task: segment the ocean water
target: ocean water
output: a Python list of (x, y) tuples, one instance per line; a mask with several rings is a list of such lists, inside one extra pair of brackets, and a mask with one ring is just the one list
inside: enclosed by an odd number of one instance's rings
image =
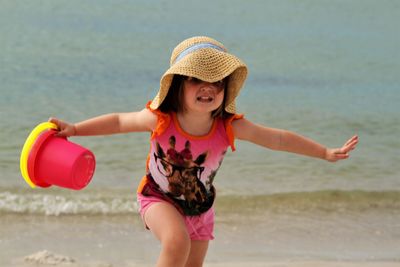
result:
[[(267, 150), (248, 143), (237, 142), (237, 151), (227, 155), (215, 181), (219, 195), (217, 202), (223, 234), (234, 224), (242, 225), (250, 221), (259, 226), (272, 215), (289, 213), (291, 219), (278, 219), (275, 224), (291, 226), (295, 217), (304, 229), (318, 229), (329, 232), (334, 244), (340, 244), (329, 224), (320, 229), (321, 221), (309, 219), (323, 214), (337, 221), (348, 222), (344, 237), (354, 233), (361, 234), (370, 221), (376, 227), (373, 241), (365, 251), (377, 250), (376, 258), (399, 259), (400, 227), (396, 221), (400, 216), (400, 172), (399, 163), (400, 101), (400, 36), (398, 32), (400, 5), (399, 1), (217, 1), (210, 7), (203, 2), (177, 1), (72, 1), (1, 1), (0, 9), (0, 216), (19, 215), (29, 216), (94, 215), (108, 216), (136, 214), (135, 189), (144, 172), (149, 135), (144, 133), (99, 137), (74, 137), (70, 140), (91, 149), (97, 157), (96, 173), (89, 186), (80, 192), (55, 188), (31, 190), (19, 173), (19, 157), (23, 144), (31, 129), (51, 116), (74, 122), (105, 113), (139, 110), (156, 94), (160, 77), (168, 67), (171, 50), (182, 40), (195, 35), (208, 35), (221, 41), (233, 53), (246, 62), (249, 68), (248, 79), (237, 101), (239, 111), (252, 121), (272, 127), (295, 131), (331, 147), (340, 146), (355, 133), (361, 141), (349, 160), (333, 164), (286, 153)], [(344, 255), (328, 246), (325, 251), (333, 251), (329, 257), (339, 254), (346, 258), (368, 258), (368, 253), (350, 253)], [(288, 249), (290, 255), (325, 256), (323, 251), (302, 254), (296, 249)], [(366, 224), (350, 223), (356, 215), (364, 217)], [(301, 241), (305, 230), (291, 233)], [(310, 249), (319, 246), (310, 241)], [(241, 238), (249, 236), (243, 229)], [(367, 232), (363, 238), (371, 242)], [(270, 233), (268, 229), (262, 228), (265, 235)], [(381, 241), (389, 246), (382, 248)]]

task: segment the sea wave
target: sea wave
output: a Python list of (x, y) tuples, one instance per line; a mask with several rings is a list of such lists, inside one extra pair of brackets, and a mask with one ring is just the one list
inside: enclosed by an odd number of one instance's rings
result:
[(324, 191), (300, 192), (293, 192), (272, 194), (266, 195), (244, 196), (227, 195), (218, 199), (218, 204), (222, 212), (235, 213), (239, 210), (253, 212), (259, 212), (288, 213), (311, 212), (361, 212), (377, 210), (384, 212), (400, 212), (400, 191), (352, 191), (330, 190), (322, 190)]
[(32, 214), (43, 215), (91, 215), (124, 214), (137, 212), (137, 205), (134, 197), (127, 195), (112, 195), (108, 194), (104, 195), (100, 194), (78, 194), (74, 195), (70, 194), (64, 195), (48, 194), (38, 193), (30, 194), (6, 191), (0, 193), (0, 213)]
[[(216, 201), (216, 206), (219, 213), (234, 213), (239, 214), (249, 212), (295, 213), (300, 212), (359, 212), (375, 210), (394, 212), (400, 212), (400, 191), (377, 191), (373, 192), (363, 191), (333, 191), (295, 192), (260, 195), (219, 194)], [(0, 194), (0, 214), (27, 214), (55, 216), (64, 215), (121, 215), (137, 213), (138, 209), (135, 195), (124, 191), (106, 191), (99, 190), (95, 192), (61, 193), (54, 191), (50, 193), (29, 193), (19, 190), (2, 190)]]

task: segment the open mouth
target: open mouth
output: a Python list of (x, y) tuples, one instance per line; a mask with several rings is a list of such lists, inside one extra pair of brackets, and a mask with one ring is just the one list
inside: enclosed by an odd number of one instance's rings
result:
[(197, 99), (197, 101), (204, 103), (209, 103), (213, 101), (214, 99), (213, 97), (209, 96), (199, 96), (195, 99)]

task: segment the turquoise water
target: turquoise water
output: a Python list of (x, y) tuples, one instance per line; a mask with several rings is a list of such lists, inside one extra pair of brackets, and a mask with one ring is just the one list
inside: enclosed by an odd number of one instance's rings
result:
[[(319, 249), (318, 241), (306, 240), (304, 253), (290, 248), (280, 255), (299, 255), (335, 258), (337, 254), (346, 259), (398, 259), (400, 230), (398, 224), (399, 214), (400, 170), (399, 166), (400, 98), (400, 36), (398, 32), (400, 5), (399, 1), (215, 1), (210, 7), (202, 1), (1, 1), (0, 9), (0, 214), (57, 215), (122, 215), (136, 212), (134, 191), (144, 171), (148, 147), (148, 133), (140, 133), (103, 137), (75, 137), (70, 140), (90, 148), (97, 157), (97, 168), (91, 184), (80, 193), (55, 188), (31, 190), (19, 173), (19, 155), (26, 137), (34, 126), (52, 116), (74, 122), (105, 113), (138, 110), (155, 96), (161, 76), (168, 67), (171, 50), (182, 40), (195, 35), (208, 35), (222, 41), (229, 50), (247, 62), (250, 74), (238, 100), (238, 109), (254, 122), (298, 132), (328, 146), (340, 146), (355, 133), (359, 135), (361, 142), (348, 161), (333, 164), (289, 154), (271, 151), (242, 142), (237, 142), (237, 152), (228, 154), (215, 182), (219, 193), (217, 204), (220, 215), (218, 219), (224, 227), (220, 232), (229, 234), (232, 222), (243, 225), (252, 220), (254, 225), (268, 224), (274, 229), (288, 228), (299, 246), (303, 248), (304, 233), (312, 231), (317, 238), (320, 233), (327, 247)], [(348, 239), (359, 240), (357, 245), (364, 253), (353, 252), (350, 241), (347, 246), (340, 241), (341, 234)], [(331, 220), (347, 230), (336, 235), (331, 223), (321, 224), (320, 217)], [(234, 238), (248, 240), (247, 226)], [(288, 239), (279, 235), (277, 242), (284, 251)], [(266, 247), (260, 238), (250, 249)], [(269, 229), (260, 228), (257, 234), (268, 237)], [(297, 232), (291, 228), (297, 221), (302, 231)], [(356, 219), (363, 218), (363, 224), (351, 223)], [(383, 233), (371, 237), (369, 231)], [(278, 217), (287, 212), (287, 217)]]
[[(255, 1), (245, 4), (238, 1), (218, 1), (210, 11), (201, 3), (135, 2), (79, 1), (59, 2), (45, 1), (35, 2), (10, 1), (1, 3), (0, 15), (1, 87), (0, 110), (1, 114), (0, 185), (27, 188), (19, 174), (18, 163), (20, 150), (29, 131), (37, 124), (54, 116), (73, 122), (104, 113), (141, 109), (156, 93), (160, 77), (168, 66), (170, 52), (177, 43), (190, 36), (204, 34), (217, 38), (249, 65), (250, 75), (238, 101), (240, 111), (253, 121), (274, 127), (296, 131), (329, 146), (339, 146), (351, 135), (358, 134), (361, 141), (351, 160), (336, 165), (286, 154), (269, 151), (248, 144), (238, 143), (238, 152), (229, 154), (217, 180), (220, 190), (254, 194), (297, 191), (300, 186), (304, 190), (399, 190), (400, 184), (398, 163), (400, 142), (397, 137), (399, 130), (400, 68), (398, 48), (400, 37), (395, 31), (400, 19), (396, 15), (400, 8), (396, 1), (336, 1), (332, 3), (315, 1), (285, 1), (275, 2)], [(144, 171), (144, 160), (148, 149), (147, 134), (131, 134), (123, 136), (83, 138), (71, 139), (90, 148), (97, 155), (98, 165), (91, 187), (134, 187)]]

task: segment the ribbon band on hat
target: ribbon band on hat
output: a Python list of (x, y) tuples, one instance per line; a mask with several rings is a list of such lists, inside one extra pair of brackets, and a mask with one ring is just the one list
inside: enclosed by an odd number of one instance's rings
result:
[(229, 76), (229, 78), (226, 89), (226, 94), (225, 111), (232, 114), (236, 113), (235, 103), (235, 99), (238, 95), (240, 90), (243, 85), (247, 75), (247, 67), (239, 58), (234, 55), (229, 53), (223, 44), (212, 38), (204, 36), (194, 36), (183, 41), (174, 48), (170, 60), (170, 67), (163, 75), (160, 80), (160, 85), (159, 90), (149, 107), (154, 110), (158, 109), (169, 93), (174, 76), (178, 75), (191, 77), (195, 77), (203, 81), (212, 82), (218, 81), (224, 79)]
[(225, 52), (225, 49), (221, 47), (211, 43), (198, 43), (194, 45), (187, 48), (180, 53), (176, 58), (173, 64), (177, 63), (179, 61), (188, 54), (200, 49), (207, 48), (211, 48), (216, 49), (222, 52)]

